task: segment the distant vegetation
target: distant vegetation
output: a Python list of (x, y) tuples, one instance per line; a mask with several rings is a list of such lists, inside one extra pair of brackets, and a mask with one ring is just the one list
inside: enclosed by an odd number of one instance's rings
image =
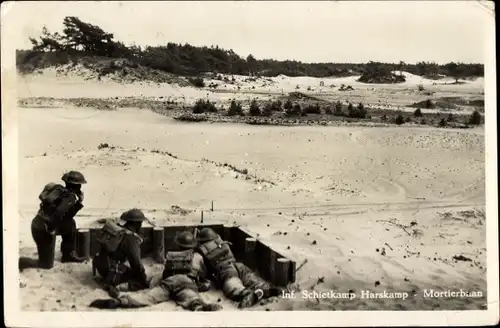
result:
[[(100, 27), (81, 21), (78, 17), (64, 17), (62, 34), (52, 33), (44, 27), (39, 39), (30, 38), (33, 48), (29, 50), (17, 50), (17, 67), (21, 72), (26, 73), (44, 67), (70, 63), (77, 58), (85, 56), (128, 59), (134, 65), (139, 65), (170, 73), (195, 77), (207, 72), (260, 76), (276, 76), (280, 74), (291, 76), (308, 76), (317, 77), (361, 75), (360, 82), (396, 83), (404, 81), (404, 75), (391, 73), (393, 71), (405, 71), (428, 78), (437, 78), (443, 75), (456, 78), (477, 77), (484, 75), (484, 66), (480, 64), (449, 63), (445, 65), (440, 65), (430, 62), (420, 62), (416, 64), (371, 62), (366, 64), (332, 63), (305, 63), (293, 60), (278, 61), (271, 59), (258, 60), (251, 54), (244, 59), (231, 50), (222, 49), (217, 46), (205, 47), (198, 47), (187, 44), (166, 43), (166, 45), (141, 47), (137, 46), (127, 46), (121, 42), (114, 40), (114, 34), (103, 31)], [(201, 88), (203, 81), (193, 79), (190, 83)]]
[[(382, 83), (386, 84), (391, 83), (400, 83), (405, 82), (405, 77), (401, 73), (398, 75), (393, 73), (391, 68), (379, 63), (369, 62), (371, 63), (366, 64), (364, 72), (362, 76), (358, 80), (359, 82), (370, 83)], [(402, 69), (402, 62), (400, 65), (400, 69)]]

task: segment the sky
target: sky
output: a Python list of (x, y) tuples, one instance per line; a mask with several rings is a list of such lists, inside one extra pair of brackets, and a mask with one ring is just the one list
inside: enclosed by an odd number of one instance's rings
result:
[(44, 25), (52, 32), (62, 32), (64, 16), (76, 16), (86, 22), (97, 25), (107, 32), (113, 33), (116, 39), (126, 44), (149, 45), (164, 45), (169, 42), (186, 43), (198, 46), (217, 45), (222, 48), (232, 49), (241, 56), (253, 55), (258, 59), (271, 58), (279, 60), (290, 59), (306, 62), (317, 62), (358, 63), (371, 61), (415, 63), (419, 61), (485, 63), (487, 34), (493, 19), (492, 4), (475, 1), (278, 1), (238, 1), (134, 2), (24, 2), (2, 3), (2, 24), (8, 24), (19, 35), (6, 41), (15, 43), (15, 49), (26, 49), (31, 47), (28, 37), (38, 37)]

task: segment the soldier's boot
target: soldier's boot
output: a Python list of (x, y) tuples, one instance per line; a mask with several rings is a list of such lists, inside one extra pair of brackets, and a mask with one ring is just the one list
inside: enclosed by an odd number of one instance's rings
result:
[(264, 295), (264, 291), (261, 289), (257, 289), (253, 291), (248, 289), (247, 289), (242, 293), (242, 298), (238, 305), (238, 308), (246, 308), (250, 307), (254, 305), (260, 300), (262, 299)]
[(38, 268), (39, 266), (39, 262), (38, 260), (26, 257), (21, 257), (20, 256), (18, 266), (19, 264), (19, 270), (21, 273), (24, 269), (31, 268)]
[(222, 305), (215, 303), (207, 303), (209, 304), (204, 304), (202, 308), (202, 311), (217, 311), (222, 309)]
[(113, 298), (118, 298), (118, 297), (120, 293), (117, 287), (116, 287), (112, 285), (104, 285), (104, 290), (107, 291), (109, 296)]
[(85, 258), (81, 257), (78, 256), (76, 252), (77, 251), (71, 251), (73, 252), (63, 254), (61, 261), (63, 263), (73, 262), (74, 263), (81, 263), (85, 261)]
[(222, 306), (218, 304), (214, 303), (206, 303), (199, 299), (195, 300), (190, 304), (190, 309), (193, 311), (217, 311), (223, 308), (222, 307)]
[(99, 299), (95, 300), (90, 303), (89, 307), (92, 307), (100, 309), (114, 309), (119, 308), (121, 304), (120, 300), (112, 298), (110, 299)]
[(148, 306), (148, 304), (145, 304), (137, 300), (136, 300), (128, 295), (123, 295), (118, 297), (118, 299), (120, 303), (120, 307), (125, 308), (139, 308)]

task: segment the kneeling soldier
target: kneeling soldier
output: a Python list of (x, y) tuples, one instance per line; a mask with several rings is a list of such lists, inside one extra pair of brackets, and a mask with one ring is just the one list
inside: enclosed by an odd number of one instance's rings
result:
[(64, 174), (61, 179), (65, 182), (65, 186), (54, 183), (48, 183), (39, 195), (40, 206), (36, 216), (32, 221), (31, 228), (32, 236), (36, 244), (38, 252), (38, 259), (34, 259), (27, 257), (19, 257), (19, 270), (22, 271), (27, 268), (33, 268), (50, 269), (54, 266), (56, 236), (61, 234), (62, 238), (61, 249), (62, 255), (61, 262), (83, 262), (84, 258), (79, 257), (76, 252), (76, 235), (77, 231), (74, 217), (83, 207), (84, 194), (80, 187), (87, 182), (83, 174), (77, 171), (71, 171)]
[(278, 290), (259, 277), (249, 268), (241, 262), (237, 262), (229, 246), (229, 242), (223, 241), (219, 235), (211, 228), (203, 228), (198, 235), (198, 251), (202, 254), (208, 269), (212, 274), (215, 279), (217, 284), (221, 287), (225, 295), (230, 299), (239, 303), (239, 308), (244, 308), (249, 307), (257, 303), (260, 299), (278, 295)]
[(96, 300), (91, 303), (89, 307), (104, 308), (134, 308), (150, 306), (170, 300), (174, 300), (179, 305), (185, 309), (193, 311), (216, 311), (222, 308), (219, 304), (207, 303), (200, 297), (199, 292), (207, 291), (210, 287), (210, 282), (207, 278), (207, 273), (202, 256), (194, 251), (197, 243), (195, 238), (191, 233), (186, 231), (181, 234), (177, 237), (175, 242), (181, 249), (181, 251), (171, 251), (166, 253), (166, 264), (159, 285), (144, 291), (133, 293), (122, 293), (117, 298)]
[[(97, 239), (101, 247), (93, 260), (93, 275), (97, 271), (103, 279), (102, 282), (105, 288), (113, 295), (118, 293), (116, 286), (124, 283), (128, 284), (128, 290), (141, 290), (149, 287), (146, 274), (145, 269), (141, 261), (141, 248), (142, 239), (139, 235), (142, 223), (146, 218), (142, 211), (137, 209), (132, 209), (123, 213), (119, 219), (125, 223), (122, 225), (117, 224), (110, 220), (106, 222)], [(126, 264), (127, 260), (130, 266)]]

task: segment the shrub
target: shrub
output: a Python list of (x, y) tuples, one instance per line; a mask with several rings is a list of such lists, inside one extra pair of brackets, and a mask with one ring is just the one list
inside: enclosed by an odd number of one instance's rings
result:
[(383, 114), (381, 117), (381, 121), (386, 122), (388, 119), (386, 114)]
[(344, 116), (344, 114), (342, 110), (342, 103), (339, 101), (337, 101), (335, 105), (334, 112), (334, 116)]
[(217, 109), (215, 105), (208, 100), (198, 99), (192, 109), (194, 114), (199, 114), (207, 112), (217, 112)]
[(175, 120), (191, 122), (203, 122), (208, 120), (206, 116), (202, 115), (194, 115), (190, 113), (185, 113), (181, 115), (174, 118)]
[(198, 87), (200, 88), (205, 87), (205, 83), (203, 79), (204, 78), (197, 77), (195, 78), (189, 78), (188, 80), (193, 86)]
[(418, 108), (414, 111), (413, 115), (416, 117), (422, 117), (423, 115), (423, 114), (420, 108)]
[(252, 100), (252, 101), (250, 105), (249, 114), (251, 116), (260, 116), (262, 114), (261, 111), (261, 110), (256, 100)]
[(240, 116), (244, 116), (244, 113), (241, 104), (236, 102), (235, 100), (232, 100), (230, 106), (228, 110), (228, 115), (230, 116), (234, 116), (238, 115)]
[(281, 111), (282, 109), (282, 102), (279, 100), (275, 100), (277, 101), (272, 102), (271, 107), (273, 112), (274, 111)]
[(332, 115), (334, 111), (332, 108), (332, 106), (329, 106), (325, 107), (325, 114), (330, 115)]
[(405, 122), (409, 123), (410, 121), (411, 123), (411, 118), (412, 117), (408, 116), (405, 118)]
[(273, 103), (267, 103), (264, 107), (262, 111), (262, 115), (267, 117), (271, 116), (274, 110), (273, 107)]
[(365, 118), (367, 114), (367, 110), (366, 109), (362, 103), (359, 103), (357, 107), (357, 111), (356, 113), (358, 118)]
[(303, 109), (303, 113), (308, 114), (321, 114), (321, 109), (318, 103), (314, 105), (309, 105)]
[(446, 125), (446, 120), (443, 118), (442, 117), (438, 124), (439, 127), (445, 127)]
[(468, 124), (473, 125), (480, 125), (481, 123), (481, 115), (476, 109), (471, 115), (469, 118), (468, 123)]
[(286, 109), (285, 114), (288, 116), (300, 116), (302, 113), (301, 106), (298, 104), (294, 104), (291, 109)]
[(367, 114), (367, 112), (362, 103), (359, 103), (357, 107), (355, 109), (354, 106), (350, 103), (349, 102), (348, 109), (348, 113), (349, 117), (354, 118), (365, 118)]
[(454, 117), (452, 113), (449, 113), (448, 117), (447, 118), (447, 122), (452, 122), (454, 121)]
[(404, 124), (404, 116), (403, 118), (402, 114), (399, 114), (395, 117), (394, 122), (395, 124), (399, 125)]
[(289, 100), (287, 100), (283, 106), (283, 107), (285, 110), (289, 110), (293, 108), (293, 105), (291, 101)]
[(354, 111), (354, 107), (353, 106), (351, 103), (348, 103), (348, 107), (347, 108), (349, 116), (350, 116), (350, 114)]
[(427, 99), (424, 104), (425, 108), (428, 109), (434, 109), (435, 107), (435, 105), (431, 99)]

